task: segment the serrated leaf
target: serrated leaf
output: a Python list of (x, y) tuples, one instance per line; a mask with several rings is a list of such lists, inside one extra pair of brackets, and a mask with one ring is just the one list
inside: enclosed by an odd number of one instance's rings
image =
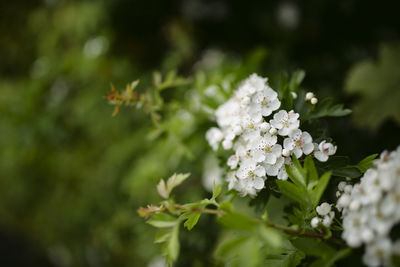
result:
[(306, 207), (310, 204), (307, 195), (308, 197), (306, 190), (301, 187), (295, 185), (295, 184), (288, 181), (280, 180), (276, 180), (276, 182), (282, 194), (299, 203), (301, 206)]
[(168, 199), (172, 190), (177, 186), (181, 184), (182, 182), (188, 178), (190, 174), (188, 173), (186, 174), (174, 174), (169, 178), (168, 179), (166, 183), (165, 182), (163, 179), (161, 179), (157, 186), (157, 190), (160, 196), (164, 198), (164, 199)]
[(315, 208), (318, 204), (322, 195), (324, 192), (328, 184), (331, 177), (332, 172), (325, 172), (320, 178), (315, 188), (311, 191), (311, 195), (313, 204), (313, 208)]
[(400, 77), (399, 73), (400, 65), (400, 46), (398, 42), (394, 44), (385, 44), (380, 47), (377, 61), (370, 59), (362, 61), (356, 64), (350, 69), (345, 85), (345, 90), (350, 93), (360, 95), (359, 101), (356, 102), (353, 108), (354, 110), (353, 121), (358, 125), (372, 129), (377, 129), (383, 122), (389, 118), (393, 118), (398, 123), (400, 123)]
[(158, 228), (166, 228), (175, 226), (178, 223), (177, 218), (176, 218), (164, 213), (156, 213), (158, 214), (154, 214), (146, 223)]
[(220, 224), (226, 228), (236, 230), (252, 230), (257, 224), (258, 223), (251, 218), (242, 214), (233, 212), (221, 216), (218, 220)]
[(326, 98), (316, 105), (314, 110), (312, 112), (307, 118), (308, 119), (316, 119), (324, 117), (339, 117), (349, 115), (352, 111), (349, 109), (345, 109), (342, 104), (333, 104), (333, 99), (331, 98)]
[(167, 199), (169, 196), (168, 189), (163, 179), (161, 179), (157, 186), (157, 191), (160, 196), (165, 199)]
[(189, 230), (191, 230), (197, 223), (201, 215), (201, 213), (196, 212), (192, 212), (194, 213), (189, 214), (186, 221), (185, 220), (184, 227), (185, 227)]

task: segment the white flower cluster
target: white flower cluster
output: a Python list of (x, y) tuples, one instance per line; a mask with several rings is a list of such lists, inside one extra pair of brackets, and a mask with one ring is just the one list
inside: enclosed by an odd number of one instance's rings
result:
[(314, 228), (316, 228), (320, 226), (321, 224), (326, 227), (330, 227), (330, 226), (332, 223), (335, 216), (335, 214), (331, 207), (331, 204), (325, 202), (320, 205), (316, 207), (316, 211), (319, 216), (314, 217), (311, 221), (311, 226)]
[(268, 86), (267, 79), (254, 74), (241, 83), (231, 98), (216, 109), (216, 119), (218, 126), (210, 129), (206, 134), (206, 138), (213, 149), (217, 150), (221, 143), (224, 150), (234, 149), (234, 153), (228, 160), (227, 164), (232, 171), (228, 173), (226, 179), (229, 183), (229, 189), (234, 189), (240, 192), (242, 196), (249, 195), (253, 196), (264, 187), (264, 182), (268, 176), (277, 176), (279, 180), (288, 178), (284, 165), (291, 164), (291, 157), (292, 153), (299, 159), (303, 154), (307, 155), (313, 152), (316, 158), (321, 161), (325, 161), (336, 152), (336, 147), (324, 141), (320, 144), (313, 143), (311, 135), (300, 129), (299, 115), (293, 111), (278, 110), (281, 104), (278, 98), (278, 93)]
[(380, 159), (374, 161), (374, 167), (368, 169), (358, 184), (353, 186), (342, 182), (339, 185), (337, 208), (343, 212), (343, 229), (342, 237), (350, 247), (358, 247), (365, 243), (366, 247), (366, 252), (363, 257), (364, 264), (371, 266), (390, 265), (390, 258), (393, 253), (398, 254), (398, 250), (391, 240), (389, 235), (391, 230), (394, 225), (400, 222), (400, 147), (395, 151), (390, 153), (386, 151), (382, 153)]

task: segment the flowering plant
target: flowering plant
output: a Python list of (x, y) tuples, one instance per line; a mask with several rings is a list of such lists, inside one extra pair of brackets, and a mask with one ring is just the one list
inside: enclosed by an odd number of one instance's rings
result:
[[(127, 86), (125, 92), (120, 93), (114, 89), (107, 98), (116, 105), (116, 113), (123, 104), (140, 107), (150, 114), (155, 126), (150, 138), (170, 140), (180, 135), (187, 136), (177, 143), (184, 145), (174, 155), (181, 153), (204, 164), (203, 183), (205, 189), (212, 192), (211, 196), (183, 204), (171, 193), (189, 178), (189, 174), (175, 174), (166, 180), (161, 179), (157, 186), (157, 192), (163, 200), (158, 204), (140, 208), (138, 212), (149, 224), (158, 229), (154, 243), (162, 243), (162, 252), (170, 266), (179, 259), (181, 224), (190, 232), (205, 217), (214, 216), (221, 227), (215, 233), (207, 232), (217, 243), (213, 248), (214, 264), (233, 266), (331, 266), (353, 252), (352, 248), (365, 244), (364, 263), (369, 266), (390, 265), (395, 263), (400, 245), (390, 239), (390, 232), (400, 220), (398, 205), (399, 201), (400, 150), (390, 153), (385, 151), (378, 161), (376, 153), (355, 164), (351, 164), (348, 158), (335, 155), (340, 144), (335, 144), (328, 134), (327, 127), (321, 123), (324, 118), (345, 116), (352, 112), (339, 104), (334, 104), (332, 99), (319, 99), (314, 93), (305, 91), (300, 85), (305, 75), (303, 71), (296, 71), (290, 78), (283, 75), (278, 83), (254, 74), (245, 77), (222, 74), (217, 78), (203, 70), (188, 78), (178, 77), (175, 72), (168, 74), (163, 81), (161, 74), (155, 74), (153, 87), (143, 92), (136, 92), (137, 81)], [(186, 103), (177, 108), (177, 100), (165, 100), (161, 92), (168, 87), (177, 88), (186, 86)], [(194, 156), (185, 144), (193, 131), (199, 131), (208, 144), (203, 143)], [(177, 115), (185, 127), (176, 129), (171, 128)]]

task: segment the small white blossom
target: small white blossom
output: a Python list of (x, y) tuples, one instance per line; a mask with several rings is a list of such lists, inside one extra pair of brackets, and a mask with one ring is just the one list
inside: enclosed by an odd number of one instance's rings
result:
[(318, 99), (315, 97), (313, 97), (313, 99), (312, 97), (310, 101), (312, 105), (314, 105), (318, 103)]
[(219, 144), (223, 138), (223, 134), (222, 134), (221, 130), (215, 127), (214, 127), (210, 129), (209, 129), (206, 134), (206, 138), (209, 143), (213, 149), (213, 150), (217, 150), (219, 145)]
[(315, 96), (314, 93), (310, 92), (307, 92), (305, 96), (305, 101), (309, 101)]
[(311, 220), (311, 225), (313, 228), (317, 228), (321, 220), (319, 219), (321, 218), (315, 217)]
[(307, 132), (303, 132), (298, 129), (294, 129), (296, 130), (292, 130), (289, 134), (289, 137), (284, 140), (284, 148), (289, 150), (293, 152), (297, 158), (300, 158), (303, 154), (303, 153), (307, 155), (311, 153), (313, 151), (314, 147), (311, 135)]
[(298, 128), (300, 123), (298, 119), (300, 114), (292, 112), (288, 112), (284, 110), (280, 110), (278, 113), (274, 114), (273, 118), (270, 123), (274, 128), (278, 129), (278, 134), (282, 136), (287, 136), (291, 131), (296, 129)]
[[(218, 150), (220, 146), (225, 150), (233, 150), (232, 154), (226, 163), (232, 171), (225, 176), (229, 189), (237, 190), (241, 196), (255, 196), (265, 185), (265, 181), (269, 175), (284, 180), (288, 179), (285, 166), (291, 164), (291, 153), (300, 158), (303, 154), (307, 155), (314, 151), (314, 145), (309, 134), (300, 130), (299, 114), (293, 111), (279, 110), (281, 103), (278, 98), (278, 94), (267, 83), (267, 78), (263, 78), (253, 73), (249, 78), (240, 83), (231, 98), (217, 108), (215, 112), (217, 127), (211, 128), (206, 134), (206, 138), (213, 150)], [(211, 86), (207, 90), (218, 96), (218, 90), (224, 90), (222, 86)], [(287, 141), (278, 136), (287, 136)], [(297, 95), (293, 92), (292, 96), (296, 99)]]
[(374, 161), (374, 166), (366, 171), (358, 184), (353, 185), (347, 185), (343, 181), (337, 186), (341, 194), (338, 200), (336, 206), (343, 213), (343, 230), (342, 237), (350, 247), (358, 247), (364, 244), (366, 249), (363, 259), (364, 263), (368, 266), (373, 266), (390, 265), (391, 256), (393, 251), (393, 242), (389, 235), (392, 228), (400, 222), (400, 147), (395, 151), (382, 153), (380, 159)]
[(315, 153), (314, 151), (314, 157), (317, 159), (322, 162), (326, 162), (328, 160), (329, 156), (333, 155), (336, 153), (337, 147), (332, 145), (332, 144), (325, 141), (323, 141), (319, 144), (318, 149)]
[(319, 215), (324, 216), (328, 214), (331, 210), (331, 205), (326, 202), (325, 202), (320, 205), (316, 207), (316, 210)]

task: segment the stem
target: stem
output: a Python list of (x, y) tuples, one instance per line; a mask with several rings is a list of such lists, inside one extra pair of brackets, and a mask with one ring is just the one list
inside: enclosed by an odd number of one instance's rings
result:
[(286, 226), (275, 224), (271, 222), (267, 221), (266, 224), (267, 226), (275, 228), (286, 232), (289, 233), (300, 236), (303, 236), (315, 238), (326, 239), (334, 243), (341, 245), (343, 245), (343, 242), (340, 240), (333, 237), (327, 238), (326, 237), (326, 233), (322, 232), (321, 233), (317, 233), (303, 232), (304, 231), (294, 229)]
[[(281, 230), (287, 233), (298, 236), (304, 236), (314, 238), (324, 239), (339, 245), (345, 244), (340, 240), (334, 237), (327, 238), (327, 234), (323, 232), (317, 233), (305, 232), (301, 230), (294, 229), (284, 225), (276, 224), (269, 221), (265, 221), (266, 226)], [(227, 211), (217, 209), (213, 209), (193, 207), (184, 206), (179, 204), (174, 204), (174, 209), (178, 209), (186, 211), (190, 211), (208, 214), (219, 215), (225, 215)], [(167, 206), (161, 206), (157, 208), (157, 212), (169, 210)], [(264, 221), (254, 220), (259, 223)]]

